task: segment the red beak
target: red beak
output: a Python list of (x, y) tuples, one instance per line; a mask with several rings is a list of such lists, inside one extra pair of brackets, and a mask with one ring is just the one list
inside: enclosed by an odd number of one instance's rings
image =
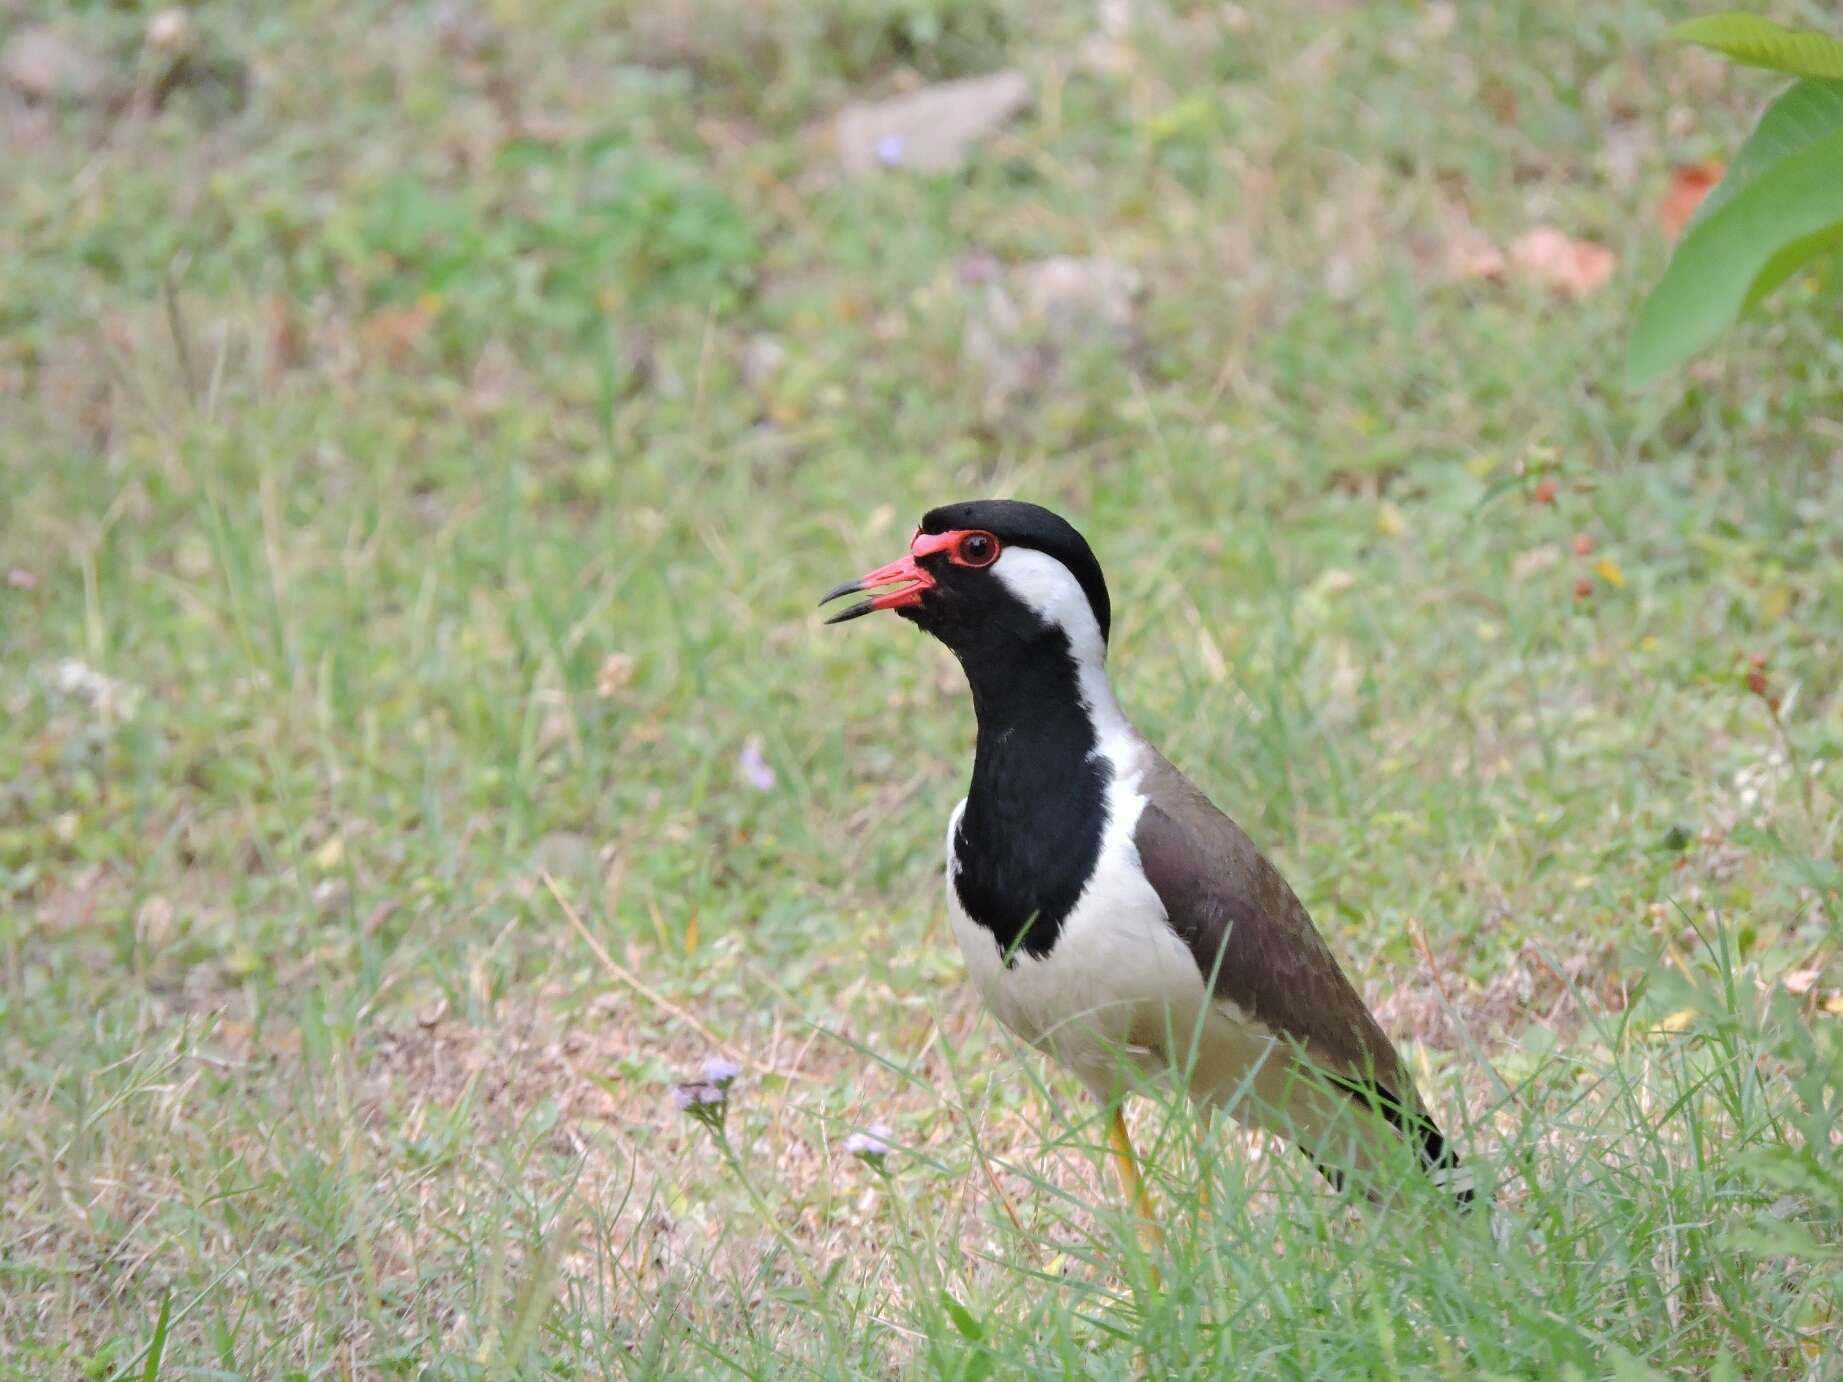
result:
[(829, 617), (825, 622), (831, 624), (848, 621), (878, 610), (902, 608), (919, 604), (925, 592), (935, 586), (935, 580), (919, 563), (919, 559), (949, 549), (958, 535), (954, 533), (928, 534), (918, 532), (912, 541), (909, 555), (869, 572), (859, 579), (842, 584), (827, 593), (818, 604), (823, 605), (844, 595), (894, 584), (898, 587), (857, 603)]

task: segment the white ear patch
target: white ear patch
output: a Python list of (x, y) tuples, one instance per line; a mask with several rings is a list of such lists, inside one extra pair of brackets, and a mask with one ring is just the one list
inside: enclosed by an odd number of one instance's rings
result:
[(991, 568), (1011, 593), (1046, 622), (1060, 629), (1067, 637), (1078, 665), (1101, 664), (1106, 650), (1097, 619), (1078, 580), (1061, 561), (1032, 548), (1006, 547)]
[(1136, 791), (1138, 759), (1136, 738), (1115, 700), (1105, 669), (1106, 646), (1097, 618), (1080, 583), (1063, 563), (1035, 549), (1007, 546), (991, 569), (1015, 597), (1067, 638), (1081, 696), (1099, 740), (1095, 752), (1112, 762), (1117, 788), (1130, 794)]

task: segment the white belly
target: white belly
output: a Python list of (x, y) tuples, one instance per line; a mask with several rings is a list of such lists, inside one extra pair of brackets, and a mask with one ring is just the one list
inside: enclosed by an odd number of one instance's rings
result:
[(1259, 1093), (1286, 1064), (1272, 1037), (1255, 1022), (1211, 996), (1190, 950), (1167, 924), (1163, 905), (1141, 870), (1132, 834), (1142, 802), (1128, 782), (1110, 803), (1113, 810), (1093, 877), (1063, 924), (1050, 953), (1039, 958), (1017, 949), (1008, 966), (992, 933), (966, 914), (953, 883), (953, 840), (964, 802), (955, 811), (948, 828), (948, 908), (974, 987), (1003, 1025), (1068, 1066), (1098, 1098), (1120, 1094), (1134, 1072), (1188, 1071), (1191, 1094), (1212, 1107), (1241, 1092)]
[(1129, 1090), (1134, 1076), (1178, 1072), (1192, 1097), (1209, 1110), (1226, 1108), (1238, 1121), (1293, 1137), (1332, 1164), (1363, 1165), (1374, 1140), (1392, 1136), (1380, 1119), (1355, 1119), (1356, 1105), (1295, 1059), (1295, 1048), (1234, 1004), (1212, 994), (1189, 948), (1167, 923), (1165, 908), (1141, 869), (1134, 833), (1145, 799), (1139, 795), (1134, 745), (1128, 740), (1105, 749), (1114, 769), (1107, 791), (1108, 816), (1095, 869), (1047, 955), (1037, 957), (1017, 949), (1008, 965), (993, 934), (966, 914), (954, 885), (954, 840), (965, 802), (955, 808), (947, 832), (947, 900), (953, 928), (978, 993), (1003, 1025), (1068, 1066), (1099, 1099), (1110, 1100)]

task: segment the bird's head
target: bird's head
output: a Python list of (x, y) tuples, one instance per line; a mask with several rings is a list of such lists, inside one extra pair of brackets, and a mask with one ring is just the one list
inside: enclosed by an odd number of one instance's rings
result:
[(843, 622), (879, 610), (893, 610), (947, 645), (967, 664), (1011, 661), (1060, 636), (1078, 664), (1102, 661), (1110, 626), (1110, 601), (1101, 569), (1083, 536), (1065, 520), (1041, 506), (1013, 500), (975, 500), (940, 506), (925, 514), (905, 556), (830, 591), (820, 604), (851, 594), (892, 587), (835, 613), (827, 623)]

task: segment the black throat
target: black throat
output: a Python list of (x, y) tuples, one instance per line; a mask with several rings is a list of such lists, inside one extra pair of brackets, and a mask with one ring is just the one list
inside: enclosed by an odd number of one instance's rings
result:
[(1036, 640), (1026, 654), (992, 662), (962, 653), (978, 721), (976, 756), (970, 790), (952, 843), (956, 894), (971, 919), (990, 932), (1009, 965), (1018, 950), (1038, 958), (1048, 954), (1096, 867), (1107, 814), (1106, 793), (1112, 770), (1108, 760), (1094, 753), (1098, 737), (1081, 697), (1067, 638), (1057, 629)]

